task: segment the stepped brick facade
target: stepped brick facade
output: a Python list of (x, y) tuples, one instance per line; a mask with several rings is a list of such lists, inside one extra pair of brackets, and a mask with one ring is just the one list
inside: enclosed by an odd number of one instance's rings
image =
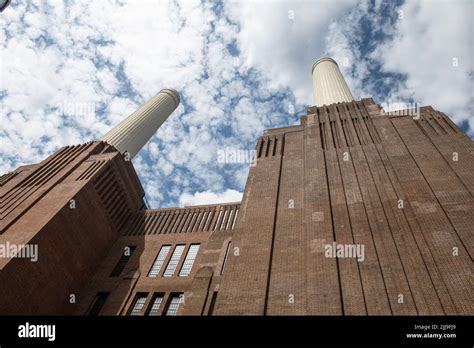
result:
[[(413, 315), (474, 314), (472, 275), (474, 208), (474, 144), (444, 113), (423, 106), (416, 116), (386, 115), (371, 98), (310, 108), (299, 125), (267, 130), (257, 142), (256, 164), (251, 166), (242, 202), (168, 209), (147, 209), (143, 201), (144, 193), (133, 167), (117, 150), (101, 141), (63, 148), (41, 163), (22, 167), (1, 177), (0, 244), (38, 244), (38, 261), (8, 257), (0, 258), (0, 314), (148, 315)], [(327, 252), (336, 246), (360, 247), (358, 255), (332, 255)]]

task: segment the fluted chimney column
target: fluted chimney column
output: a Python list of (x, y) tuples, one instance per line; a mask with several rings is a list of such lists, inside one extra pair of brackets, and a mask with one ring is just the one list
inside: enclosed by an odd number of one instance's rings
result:
[(170, 89), (163, 89), (132, 114), (122, 121), (102, 137), (100, 140), (104, 141), (113, 146), (123, 154), (128, 153), (129, 158), (132, 159), (148, 141), (176, 108), (180, 102), (180, 97), (177, 91)]
[(321, 58), (314, 63), (312, 69), (313, 91), (314, 102), (316, 106), (328, 105), (339, 102), (350, 102), (354, 99), (348, 86), (336, 62), (330, 58)]

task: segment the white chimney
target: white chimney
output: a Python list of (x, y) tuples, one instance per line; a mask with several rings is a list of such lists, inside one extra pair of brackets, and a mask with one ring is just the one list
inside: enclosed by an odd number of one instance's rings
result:
[(336, 62), (330, 58), (321, 58), (314, 63), (312, 68), (313, 94), (315, 105), (319, 107), (320, 106), (341, 102), (349, 102), (354, 100), (350, 90)]
[(177, 91), (170, 89), (163, 89), (156, 95), (149, 100), (137, 110), (118, 124), (100, 139), (113, 146), (123, 154), (128, 153), (129, 158), (132, 159), (155, 133), (158, 129), (166, 120), (171, 113), (176, 109), (180, 102), (180, 97)]

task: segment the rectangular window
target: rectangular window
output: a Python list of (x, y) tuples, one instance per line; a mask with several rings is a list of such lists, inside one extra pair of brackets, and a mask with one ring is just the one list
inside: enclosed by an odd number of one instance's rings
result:
[(221, 267), (220, 274), (222, 275), (224, 271), (225, 266), (228, 256), (228, 255), (230, 248), (231, 242), (229, 241), (227, 245), (227, 246), (223, 262)]
[(200, 247), (200, 244), (191, 244), (183, 264), (181, 270), (178, 276), (185, 277), (189, 275), (191, 271), (196, 257)]
[(110, 292), (99, 292), (96, 297), (95, 296), (94, 302), (88, 314), (88, 315), (92, 316), (96, 316), (98, 315), (105, 304), (106, 301), (110, 294)]
[(210, 306), (208, 311), (208, 315), (211, 316), (214, 314), (214, 309), (218, 293), (217, 291), (214, 291), (212, 296)]
[(182, 254), (185, 248), (185, 245), (176, 245), (170, 260), (165, 271), (163, 276), (166, 277), (172, 277), (177, 267), (180, 260)]
[(155, 294), (148, 311), (147, 315), (151, 316), (155, 316), (158, 315), (159, 309), (163, 300), (164, 296), (163, 292), (159, 294)]
[(225, 211), (224, 209), (224, 215), (223, 215), (219, 230), (225, 230), (225, 225), (226, 219), (228, 212), (227, 208)]
[(171, 246), (169, 245), (163, 245), (160, 250), (148, 274), (148, 277), (157, 277), (171, 248)]
[(168, 304), (168, 307), (166, 311), (166, 315), (169, 316), (174, 316), (177, 314), (181, 301), (182, 303), (182, 298), (183, 294), (181, 293), (177, 294), (171, 294), (171, 296), (170, 300)]
[(236, 209), (234, 218), (233, 220), (231, 229), (233, 230), (236, 222), (237, 221), (237, 217), (239, 212), (239, 209)]
[(125, 267), (128, 261), (131, 257), (136, 247), (134, 246), (128, 246), (124, 248), (124, 249), (121, 257), (110, 275), (112, 277), (116, 277), (120, 275)]
[(214, 231), (218, 230), (218, 226), (220, 225), (221, 221), (222, 212), (224, 211), (220, 210), (219, 211), (214, 227)]
[(145, 293), (140, 293), (136, 296), (134, 304), (129, 314), (131, 316), (136, 316), (140, 315), (143, 307), (145, 303), (147, 298), (147, 294)]

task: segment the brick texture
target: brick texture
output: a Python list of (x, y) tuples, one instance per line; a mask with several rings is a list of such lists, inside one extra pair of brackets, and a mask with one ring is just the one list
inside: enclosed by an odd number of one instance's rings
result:
[[(1, 222), (0, 243), (35, 244), (39, 245), (39, 260), (35, 263), (19, 258), (0, 258), (0, 314), (88, 314), (101, 291), (109, 294), (99, 311), (99, 315), (129, 315), (138, 296), (147, 296), (139, 315), (166, 315), (174, 296), (181, 296), (176, 315), (413, 315), (474, 314), (472, 275), (474, 208), (474, 149), (472, 141), (444, 114), (429, 106), (421, 108), (418, 117), (385, 114), (371, 98), (358, 101), (309, 108), (300, 125), (266, 130), (256, 144), (256, 162), (250, 169), (242, 202), (179, 208), (146, 209), (143, 202), (144, 193), (133, 168), (115, 149), (101, 142), (63, 148), (41, 163), (22, 167), (1, 177)], [(180, 273), (192, 244), (200, 245), (189, 275)], [(184, 246), (172, 276), (163, 275), (177, 246)], [(148, 274), (163, 247), (169, 248), (155, 277)], [(126, 247), (136, 248), (129, 258), (123, 258)], [(110, 275), (120, 261), (124, 268), (114, 276)], [(334, 246), (345, 249), (345, 253), (337, 255)], [(161, 298), (161, 305), (153, 307), (154, 298)], [(358, 248), (363, 248), (363, 254), (350, 254)], [(76, 207), (70, 210), (71, 199), (75, 200)], [(69, 301), (72, 293), (77, 301)]]

